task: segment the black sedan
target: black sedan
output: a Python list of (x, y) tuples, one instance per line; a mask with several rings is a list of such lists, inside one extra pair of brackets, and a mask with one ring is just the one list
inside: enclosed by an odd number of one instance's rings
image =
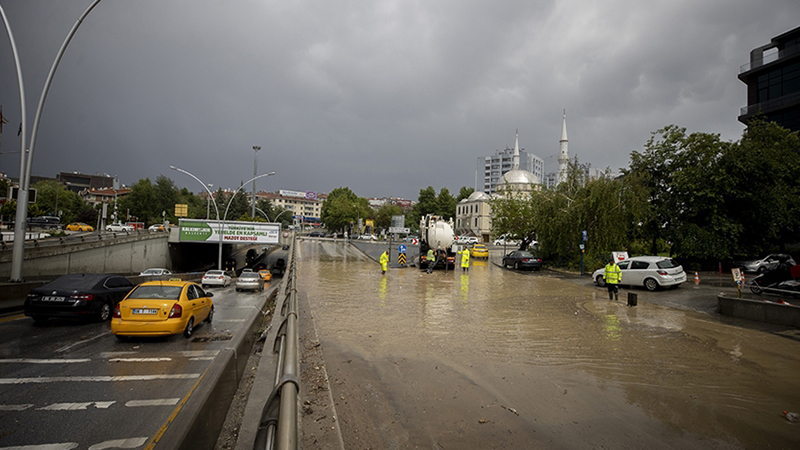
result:
[(118, 275), (100, 274), (68, 274), (42, 286), (31, 290), (24, 303), (24, 314), (37, 322), (45, 322), (49, 317), (91, 319), (99, 321), (105, 321), (109, 319), (115, 307), (135, 285), (126, 278)]
[(503, 267), (513, 266), (517, 270), (525, 269), (536, 270), (541, 270), (543, 263), (543, 259), (528, 251), (513, 251), (504, 256), (502, 263)]

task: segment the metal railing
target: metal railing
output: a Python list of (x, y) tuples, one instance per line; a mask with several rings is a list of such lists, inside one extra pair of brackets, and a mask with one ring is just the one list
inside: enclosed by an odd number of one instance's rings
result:
[(759, 58), (740, 66), (740, 74), (747, 72), (751, 70), (762, 66), (785, 58), (791, 56), (800, 52), (800, 46), (794, 46), (778, 51), (779, 52), (768, 53)]
[(277, 331), (272, 351), (278, 354), (278, 360), (273, 389), (264, 407), (254, 444), (254, 450), (296, 450), (298, 446), (298, 395), (300, 387), (299, 372), (299, 344), (296, 263), (296, 237), (293, 242), (285, 276), (286, 280), (282, 306), (276, 308), (284, 319)]

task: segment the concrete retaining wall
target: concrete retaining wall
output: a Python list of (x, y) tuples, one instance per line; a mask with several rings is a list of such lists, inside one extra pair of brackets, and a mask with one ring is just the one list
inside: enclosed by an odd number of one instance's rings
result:
[(719, 294), (718, 299), (718, 305), (720, 314), (744, 319), (774, 324), (800, 328), (800, 306), (781, 304), (772, 302), (728, 297)]
[[(85, 243), (78, 243), (25, 249), (23, 265), (23, 278), (27, 279), (36, 277), (57, 276), (67, 273), (111, 273), (128, 274), (137, 273), (149, 267), (162, 267), (171, 268), (169, 249), (166, 235), (158, 234), (156, 235), (138, 235)], [(7, 250), (0, 254), (0, 279), (10, 279), (11, 265), (11, 251)]]

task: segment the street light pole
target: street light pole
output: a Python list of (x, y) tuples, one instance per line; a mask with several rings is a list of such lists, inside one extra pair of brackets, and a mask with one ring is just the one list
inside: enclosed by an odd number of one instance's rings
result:
[(262, 146), (253, 146), (254, 154), (254, 176), (252, 190), (252, 206), (251, 217), (255, 218), (256, 196), (256, 185), (255, 180), (257, 173), (257, 154), (261, 147)]
[[(209, 199), (207, 199), (207, 213), (206, 220), (210, 219), (209, 218), (210, 212), (210, 199), (211, 195), (209, 195)], [(210, 188), (213, 187), (213, 184), (209, 183), (208, 185), (209, 191), (210, 193)]]
[(213, 202), (215, 206), (216, 215), (219, 226), (220, 245), (219, 246), (217, 266), (219, 270), (224, 270), (222, 266), (222, 237), (222, 224), (219, 220), (219, 210), (209, 188), (212, 184), (207, 185), (194, 175), (186, 170), (170, 165), (170, 169), (175, 170), (190, 176), (201, 184), (206, 190), (209, 197)]
[(30, 188), (31, 168), (40, 119), (45, 101), (55, 72), (68, 44), (83, 21), (101, 0), (94, 0), (79, 18), (68, 33), (58, 52), (47, 76), (39, 101), (34, 119), (29, 148), (25, 149), (26, 120), (24, 87), (17, 49), (5, 13), (0, 5), (0, 13), (8, 34), (14, 56), (20, 92), (21, 126), (21, 157), (16, 217), (16, 224), (12, 254), (11, 281), (22, 282), (22, 264), (24, 257), (24, 249), (25, 227), (27, 220), (28, 192)]

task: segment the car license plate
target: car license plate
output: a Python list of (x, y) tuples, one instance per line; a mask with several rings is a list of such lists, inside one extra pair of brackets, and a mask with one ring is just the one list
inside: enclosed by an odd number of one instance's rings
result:
[(157, 314), (158, 310), (159, 309), (152, 309), (134, 308), (132, 311), (133, 314)]
[(65, 301), (65, 297), (63, 296), (43, 296), (41, 301), (58, 302), (63, 302)]
[(685, 276), (679, 276), (681, 277), (676, 277), (675, 280), (677, 282), (681, 282), (685, 281)]

